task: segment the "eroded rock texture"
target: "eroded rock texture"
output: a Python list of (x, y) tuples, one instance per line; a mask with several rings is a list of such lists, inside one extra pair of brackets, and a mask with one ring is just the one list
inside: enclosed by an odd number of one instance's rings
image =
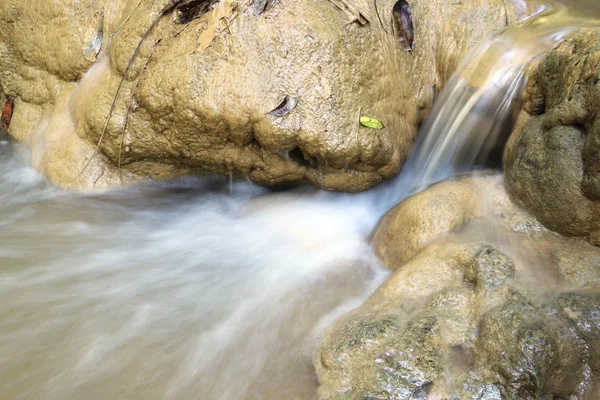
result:
[[(3, 97), (16, 96), (12, 135), (32, 148), (32, 163), (58, 185), (83, 188), (112, 186), (146, 177), (165, 178), (191, 173), (212, 172), (245, 176), (262, 185), (273, 186), (309, 182), (321, 188), (348, 191), (361, 191), (397, 174), (408, 153), (417, 128), (429, 109), (436, 91), (441, 89), (467, 48), (490, 32), (522, 19), (538, 9), (533, 5), (523, 5), (521, 1), (485, 0), (462, 2), (447, 0), (412, 0), (405, 6), (393, 0), (279, 0), (226, 0), (198, 3), (197, 13), (171, 12), (161, 17), (160, 12), (169, 1), (105, 0), (69, 0), (27, 1), (8, 0), (0, 2), (0, 81)], [(116, 101), (113, 116), (104, 129), (118, 85), (138, 44), (157, 18), (159, 22), (144, 41)], [(373, 117), (384, 123), (381, 130), (360, 126), (359, 116)], [(400, 18), (392, 18), (395, 10), (410, 9), (414, 31)]]
[[(316, 354), (315, 363), (320, 383), (319, 399), (332, 399), (597, 399), (600, 393), (600, 369), (595, 352), (600, 344), (600, 250), (579, 239), (566, 239), (546, 230), (529, 215), (511, 204), (497, 176), (463, 177), (438, 184), (400, 204), (381, 223), (377, 230), (388, 232), (386, 237), (375, 235), (375, 250), (395, 273), (364, 305), (347, 315), (330, 330)], [(420, 247), (394, 258), (389, 256), (389, 250), (415, 238), (420, 238)], [(430, 197), (442, 190), (450, 194), (446, 202), (432, 202)], [(380, 251), (383, 240), (387, 242), (387, 254)], [(408, 228), (395, 222), (402, 217)], [(422, 212), (417, 220), (415, 210)]]
[(578, 32), (558, 46), (536, 69), (528, 95), (527, 111), (531, 114), (529, 122), (512, 136), (505, 153), (506, 186), (512, 198), (536, 216), (546, 227), (566, 235), (584, 237), (594, 244), (600, 244), (600, 71), (600, 29), (586, 29)]

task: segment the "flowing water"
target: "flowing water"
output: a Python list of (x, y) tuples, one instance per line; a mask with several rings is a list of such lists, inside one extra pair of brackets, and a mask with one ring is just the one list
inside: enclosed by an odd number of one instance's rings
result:
[[(434, 104), (429, 116), (420, 128), (411, 156), (406, 163), (400, 176), (375, 190), (380, 192), (375, 204), (384, 212), (395, 204), (399, 196), (403, 198), (424, 189), (430, 184), (467, 171), (490, 160), (492, 152), (502, 146), (515, 123), (520, 104), (520, 96), (526, 81), (526, 71), (531, 62), (548, 52), (570, 33), (579, 28), (600, 26), (600, 5), (591, 5), (585, 0), (581, 2), (567, 0), (571, 7), (559, 4), (542, 8), (539, 15), (522, 23), (494, 33), (473, 48), (461, 63)], [(582, 17), (586, 9), (592, 16)]]
[[(481, 126), (492, 135), (501, 131), (499, 121), (510, 121), (511, 105), (520, 90), (525, 64), (549, 48), (580, 22), (572, 21), (562, 25), (543, 24), (539, 29), (529, 26), (514, 32), (531, 32), (527, 40), (511, 31), (493, 36), (476, 50), (449, 84), (420, 137), (415, 153), (398, 179), (368, 193), (356, 196), (303, 192), (272, 194), (245, 182), (232, 182), (226, 178), (188, 178), (166, 183), (156, 183), (98, 194), (73, 194), (52, 187), (28, 166), (18, 145), (0, 147), (0, 324), (0, 399), (191, 399), (313, 399), (317, 390), (312, 365), (312, 351), (324, 329), (342, 314), (362, 303), (388, 275), (376, 262), (368, 245), (368, 235), (383, 212), (416, 189), (471, 165), (486, 142), (472, 131)], [(491, 56), (494, 61), (485, 68), (480, 64)]]
[(519, 99), (525, 80), (525, 71), (530, 63), (553, 48), (570, 33), (579, 28), (600, 25), (597, 20), (572, 15), (566, 6), (554, 6), (537, 17), (493, 34), (475, 47), (460, 65), (431, 111), (431, 116), (421, 127), (414, 155), (407, 166), (416, 172), (411, 176), (416, 184), (421, 185), (446, 178), (457, 171), (445, 167), (451, 165), (459, 169), (468, 170), (479, 160), (486, 160), (491, 150), (512, 127), (517, 115)]
[(121, 190), (98, 195), (79, 195), (52, 188), (6, 146), (0, 153), (0, 172), (4, 178), (0, 184), (0, 304), (0, 398), (12, 399), (137, 398), (141, 399), (186, 398), (226, 399), (253, 398), (313, 398), (315, 385), (311, 356), (318, 335), (331, 319), (359, 304), (385, 277), (372, 258), (365, 238), (364, 209), (337, 208), (334, 204), (310, 200), (267, 197), (248, 201), (262, 191), (249, 184), (234, 184), (235, 198), (229, 195), (229, 179), (191, 179)]

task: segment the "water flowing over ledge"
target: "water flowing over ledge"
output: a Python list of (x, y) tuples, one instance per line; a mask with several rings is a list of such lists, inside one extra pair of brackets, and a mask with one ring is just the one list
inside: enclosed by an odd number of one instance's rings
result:
[[(586, 22), (561, 16), (554, 24), (552, 14), (491, 36), (470, 54), (442, 92), (401, 175), (393, 181), (358, 196), (300, 190), (273, 194), (246, 182), (215, 177), (187, 178), (167, 183), (154, 183), (98, 194), (73, 194), (51, 187), (18, 156), (19, 147), (0, 149), (0, 206), (3, 216), (0, 225), (0, 327), (5, 345), (0, 346), (0, 392), (8, 398), (57, 399), (118, 397), (148, 399), (315, 398), (317, 385), (313, 364), (313, 351), (327, 329), (344, 314), (362, 305), (390, 276), (370, 250), (369, 237), (379, 218), (398, 202), (441, 179), (473, 169), (482, 153), (510, 126), (527, 64)], [(471, 229), (456, 242), (469, 242), (473, 237), (495, 243), (517, 261), (514, 267), (497, 250), (479, 246), (470, 255), (482, 282), (494, 284), (484, 273), (490, 257), (509, 277), (515, 271), (528, 273), (524, 282), (532, 286), (544, 281), (539, 291), (548, 296), (554, 290), (564, 290), (563, 283), (527, 266), (535, 258), (514, 247), (497, 226)], [(403, 273), (423, 279), (421, 265), (429, 265), (431, 254), (426, 252)], [(460, 371), (473, 364), (467, 349), (456, 349)], [(545, 230), (524, 217), (515, 221), (516, 229)], [(406, 308), (421, 305), (409, 295), (410, 284), (401, 283)], [(435, 285), (414, 287), (415, 299)], [(396, 275), (382, 287), (388, 291), (401, 277)], [(482, 217), (484, 211), (463, 217), (465, 221)], [(384, 364), (398, 355), (392, 352), (379, 360)], [(441, 249), (458, 260), (458, 251)], [(477, 198), (479, 192), (473, 190), (466, 195)], [(576, 306), (562, 307), (576, 314)], [(442, 273), (433, 267), (431, 276)]]

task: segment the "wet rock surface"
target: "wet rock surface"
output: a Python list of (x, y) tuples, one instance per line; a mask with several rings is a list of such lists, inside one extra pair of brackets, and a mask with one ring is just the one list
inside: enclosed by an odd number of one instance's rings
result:
[[(148, 177), (164, 178), (193, 173), (215, 172), (247, 177), (262, 185), (277, 186), (308, 182), (325, 189), (352, 191), (364, 190), (396, 175), (408, 153), (419, 123), (426, 117), (436, 91), (441, 89), (467, 48), (492, 31), (518, 21), (537, 10), (536, 5), (496, 0), (463, 2), (414, 0), (402, 9), (395, 1), (340, 0), (332, 1), (221, 1), (194, 13), (188, 10), (159, 16), (166, 2), (121, 0), (117, 1), (72, 2), (56, 0), (35, 3), (10, 0), (0, 3), (0, 82), (3, 96), (17, 97), (11, 135), (32, 147), (32, 163), (58, 185), (83, 188), (114, 186)], [(144, 41), (116, 101), (112, 118), (106, 122), (116, 91), (139, 42), (158, 18), (159, 22)], [(358, 123), (362, 115), (380, 120), (384, 129), (372, 129)], [(409, 10), (413, 25), (402, 25), (409, 17), (394, 18), (393, 10)], [(404, 42), (410, 37), (409, 50)]]
[(395, 207), (382, 218), (373, 232), (372, 241), (373, 247), (383, 263), (392, 270), (399, 268), (424, 248), (439, 238), (473, 220), (480, 219), (489, 214), (502, 217), (503, 222), (513, 231), (539, 231), (545, 229), (533, 217), (513, 207), (501, 186), (502, 177), (490, 173), (479, 176), (466, 175), (432, 185), (426, 190), (407, 199)]
[[(511, 204), (499, 176), (463, 176), (435, 185), (396, 207), (397, 218), (420, 205), (427, 215), (444, 214), (443, 221), (453, 216), (463, 222), (438, 228), (411, 257), (383, 259), (395, 272), (364, 305), (347, 315), (330, 330), (316, 353), (315, 364), (320, 383), (319, 399), (576, 399), (593, 399), (598, 397), (597, 359), (594, 353), (600, 344), (596, 331), (600, 323), (600, 250), (582, 240), (564, 238), (546, 230), (529, 215)], [(477, 212), (467, 210), (472, 218), (464, 219), (465, 209), (428, 201), (427, 192), (437, 192), (442, 188), (448, 193), (471, 193)], [(418, 221), (408, 218), (409, 229), (384, 219), (378, 229), (387, 228), (390, 239), (398, 232), (396, 247), (413, 235), (422, 236), (420, 229), (429, 229), (433, 221)]]
[(598, 68), (600, 61), (600, 29), (584, 29), (572, 35), (555, 49), (536, 69), (527, 96), (526, 110), (530, 120), (520, 129), (514, 133), (505, 152), (504, 161), (507, 188), (512, 199), (536, 216), (545, 226), (562, 234), (585, 238), (595, 245), (600, 244), (600, 141), (600, 121), (598, 117), (600, 108), (600, 72)]

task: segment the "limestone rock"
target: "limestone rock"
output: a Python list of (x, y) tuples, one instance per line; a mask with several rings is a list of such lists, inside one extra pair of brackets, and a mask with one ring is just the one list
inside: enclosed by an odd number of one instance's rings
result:
[(502, 179), (501, 175), (486, 174), (482, 175), (467, 175), (438, 183), (402, 202), (381, 219), (373, 233), (372, 244), (375, 252), (384, 264), (393, 270), (399, 268), (428, 245), (444, 235), (462, 226), (472, 220), (486, 216), (501, 216), (505, 224), (515, 231), (539, 231), (544, 229), (535, 219), (513, 206), (502, 187)]
[[(392, 257), (383, 258), (394, 273), (361, 307), (348, 314), (329, 330), (315, 356), (315, 365), (320, 384), (319, 400), (379, 398), (384, 399), (568, 399), (573, 398), (590, 400), (598, 397), (600, 378), (596, 353), (600, 347), (598, 316), (600, 312), (600, 249), (580, 239), (564, 238), (546, 230), (528, 214), (512, 204), (503, 188), (501, 176), (464, 176), (434, 185), (402, 203), (392, 212), (393, 218), (384, 218), (378, 229), (388, 229), (385, 238), (399, 248), (405, 241), (411, 246), (411, 235), (425, 239), (412, 247), (407, 261)], [(433, 192), (447, 201), (431, 201)], [(459, 207), (462, 202), (476, 208)]]
[[(396, 0), (276, 1), (222, 0), (191, 20), (175, 12), (164, 16), (144, 41), (116, 101), (113, 116), (104, 131), (111, 104), (128, 63), (139, 42), (159, 16), (167, 1), (100, 0), (94, 1), (49, 0), (42, 2), (8, 0), (0, 2), (0, 97), (17, 96), (11, 134), (32, 148), (32, 163), (52, 181), (63, 186), (84, 188), (113, 186), (146, 178), (167, 178), (185, 174), (211, 172), (244, 176), (262, 185), (276, 186), (307, 182), (326, 189), (349, 191), (365, 190), (397, 174), (408, 153), (418, 127), (431, 106), (436, 88), (441, 89), (466, 50), (486, 34), (538, 11), (536, 2), (478, 0), (469, 2), (417, 0), (409, 1), (414, 26), (412, 49), (408, 53), (399, 41), (400, 29), (391, 16)], [(384, 129), (370, 129), (359, 124), (359, 116), (378, 118)], [(183, 18), (187, 24), (174, 23)]]
[(481, 205), (476, 192), (476, 188), (470, 177), (463, 177), (434, 185), (428, 189), (409, 198), (394, 208), (380, 221), (373, 234), (373, 248), (384, 264), (392, 268), (399, 267), (414, 256), (424, 247), (432, 242), (443, 234), (449, 232), (481, 214)]
[[(433, 244), (402, 267), (360, 308), (346, 316), (331, 329), (317, 352), (315, 363), (320, 383), (319, 399), (360, 399), (364, 398), (407, 399), (443, 398), (454, 399), (507, 399), (567, 398), (594, 399), (598, 392), (598, 375), (585, 372), (597, 370), (596, 356), (586, 350), (600, 348), (600, 339), (595, 331), (600, 310), (597, 259), (588, 259), (584, 266), (573, 262), (577, 257), (546, 265), (542, 275), (529, 274), (529, 264), (510, 257), (497, 247), (484, 243), (465, 244)], [(580, 268), (586, 273), (594, 269), (592, 281), (575, 284), (548, 285), (544, 274), (555, 273), (559, 283), (567, 279), (564, 271)], [(546, 251), (550, 255), (566, 243), (551, 234), (544, 234), (551, 245)], [(600, 251), (588, 245), (580, 244), (599, 257)]]
[(536, 216), (545, 226), (562, 234), (587, 238), (592, 244), (600, 244), (600, 143), (600, 87), (597, 83), (600, 78), (600, 72), (597, 67), (600, 62), (600, 29), (584, 29), (574, 34), (555, 49), (537, 68), (533, 77), (536, 86), (530, 86), (528, 111), (532, 116), (525, 125), (514, 133), (505, 152), (504, 159), (507, 189), (512, 199)]

